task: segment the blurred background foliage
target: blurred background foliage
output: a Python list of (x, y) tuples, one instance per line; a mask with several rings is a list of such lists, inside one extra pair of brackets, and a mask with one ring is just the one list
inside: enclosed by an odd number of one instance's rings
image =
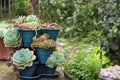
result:
[[(83, 41), (84, 43), (88, 43), (99, 44), (99, 37), (102, 36), (102, 45), (101, 51), (104, 50), (105, 50), (107, 54), (106, 56), (110, 56), (108, 57), (113, 61), (118, 64), (120, 63), (120, 36), (119, 38), (120, 32), (120, 0), (39, 0), (38, 5), (39, 6), (40, 18), (45, 21), (50, 22), (56, 22), (62, 26), (62, 29), (60, 33), (59, 37), (66, 38), (70, 41), (74, 41), (76, 42)], [(1, 20), (7, 18), (11, 19), (21, 15), (27, 15), (32, 14), (32, 7), (30, 3), (30, 0), (11, 0), (11, 9), (10, 13), (5, 13), (1, 15), (0, 16)], [(4, 12), (6, 8), (0, 7), (0, 12)], [(102, 28), (100, 32), (99, 31), (100, 27)]]
[[(50, 22), (56, 22), (62, 25), (62, 29), (63, 28), (61, 32), (62, 37), (69, 38), (75, 37), (72, 39), (77, 40), (81, 40), (88, 35), (90, 31), (94, 30), (98, 31), (99, 27), (98, 23), (100, 19), (99, 11), (101, 6), (100, 1), (101, 0), (39, 0), (39, 4), (40, 18), (43, 20)], [(11, 5), (11, 10), (10, 14), (6, 13), (6, 15), (9, 15), (9, 17), (12, 17), (12, 18), (17, 16), (24, 15), (32, 14), (32, 8), (30, 2), (30, 0), (12, 0)], [(2, 15), (3, 18), (9, 18), (6, 16)]]

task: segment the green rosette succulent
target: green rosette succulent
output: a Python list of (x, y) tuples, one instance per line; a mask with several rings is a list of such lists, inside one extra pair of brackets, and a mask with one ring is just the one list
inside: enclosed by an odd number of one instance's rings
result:
[(13, 24), (5, 23), (0, 23), (0, 37), (3, 38), (8, 30), (9, 29), (14, 27), (14, 25)]
[(39, 20), (35, 15), (28, 15), (25, 20), (25, 22), (31, 22)]
[(54, 51), (47, 60), (46, 62), (46, 66), (53, 68), (58, 66), (61, 67), (64, 63), (65, 59), (63, 55), (60, 53), (56, 51)]
[(19, 32), (18, 33), (17, 29), (13, 28), (11, 29), (9, 29), (5, 35), (4, 38), (4, 42), (5, 46), (10, 47), (19, 47), (21, 43), (21, 38)]
[(33, 53), (33, 51), (28, 50), (30, 49), (25, 49), (23, 48), (15, 52), (12, 58), (12, 61), (15, 66), (19, 69), (26, 69), (24, 68), (32, 66), (33, 62), (34, 59), (35, 61), (36, 57)]

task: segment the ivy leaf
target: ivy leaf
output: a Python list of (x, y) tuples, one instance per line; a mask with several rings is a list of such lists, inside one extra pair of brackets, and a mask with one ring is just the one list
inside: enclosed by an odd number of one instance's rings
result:
[(118, 31), (117, 27), (115, 26), (112, 27), (112, 32), (115, 33)]

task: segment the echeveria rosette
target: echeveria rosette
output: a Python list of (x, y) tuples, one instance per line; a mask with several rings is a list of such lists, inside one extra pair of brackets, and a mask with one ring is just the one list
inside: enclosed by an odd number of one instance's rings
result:
[(29, 22), (38, 21), (40, 20), (34, 15), (29, 15), (25, 18), (25, 22)]
[(23, 48), (15, 52), (12, 58), (13, 65), (14, 64), (17, 68), (18, 69), (26, 69), (24, 68), (28, 67), (32, 66), (33, 62), (36, 58), (36, 57), (33, 53), (33, 51), (28, 50), (30, 49), (25, 49)]
[(6, 47), (19, 47), (21, 44), (22, 38), (20, 36), (19, 31), (18, 33), (17, 29), (13, 28), (11, 29), (9, 29), (6, 33), (3, 40), (4, 40), (4, 43)]
[(63, 54), (60, 53), (56, 51), (54, 52), (53, 52), (47, 60), (46, 62), (46, 66), (53, 68), (58, 66), (61, 67), (64, 63), (65, 59), (63, 55)]

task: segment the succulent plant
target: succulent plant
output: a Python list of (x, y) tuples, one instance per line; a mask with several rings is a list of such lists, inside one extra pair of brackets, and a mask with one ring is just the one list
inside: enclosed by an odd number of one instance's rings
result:
[(19, 50), (14, 53), (12, 59), (13, 64), (19, 69), (23, 69), (27, 67), (32, 66), (33, 62), (33, 59), (34, 61), (36, 57), (33, 53), (33, 51), (28, 50), (30, 49), (25, 49), (23, 48)]
[(47, 60), (46, 62), (46, 66), (53, 68), (59, 66), (60, 68), (63, 64), (65, 60), (64, 56), (60, 53), (56, 51), (54, 51)]
[(39, 19), (34, 15), (28, 15), (25, 20), (25, 22), (29, 22), (38, 21)]
[(24, 29), (36, 29), (40, 27), (41, 27), (41, 21), (38, 19), (40, 18), (38, 18), (34, 15), (28, 15), (27, 17), (23, 16), (24, 17), (21, 16), (16, 19), (13, 19), (12, 22), (16, 25), (18, 25), (16, 26)]
[(16, 19), (12, 19), (12, 22), (16, 25), (24, 22), (25, 18), (25, 16), (20, 16)]
[(14, 27), (14, 25), (9, 23), (0, 23), (0, 37), (3, 38), (8, 30), (9, 29)]
[(9, 23), (0, 23), (0, 28), (4, 28), (8, 29), (9, 28), (13, 28), (15, 26), (13, 24)]
[(6, 32), (6, 33), (4, 37), (4, 42), (5, 46), (10, 47), (19, 47), (21, 43), (21, 39), (20, 35), (16, 29), (14, 28), (10, 29)]
[(46, 49), (47, 49), (52, 46), (56, 46), (55, 41), (51, 39), (49, 39), (49, 35), (45, 33), (43, 35), (38, 38), (33, 40), (31, 44), (31, 48), (35, 48), (39, 46), (41, 46)]
[(55, 23), (44, 23), (43, 22), (42, 27), (47, 28), (61, 28), (61, 26), (59, 24)]

